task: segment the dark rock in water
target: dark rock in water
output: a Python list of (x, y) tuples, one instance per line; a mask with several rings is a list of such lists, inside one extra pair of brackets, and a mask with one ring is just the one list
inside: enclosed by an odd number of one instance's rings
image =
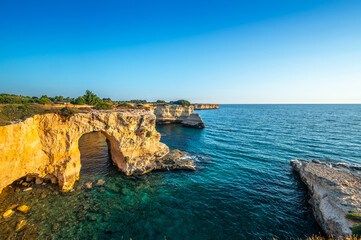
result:
[(183, 170), (192, 170), (192, 171), (196, 170), (195, 166), (194, 165), (194, 161), (191, 159), (183, 159), (184, 153), (176, 149), (172, 149), (166, 156), (156, 162), (156, 166), (155, 169), (162, 170), (178, 170), (176, 169)]
[(30, 182), (34, 181), (34, 177), (32, 176), (26, 176), (26, 180), (24, 181), (29, 182)]
[(202, 119), (199, 114), (191, 114), (189, 117), (182, 121), (182, 125), (186, 127), (190, 127), (197, 128), (202, 129), (200, 128), (205, 128), (205, 125)]
[(43, 183), (43, 179), (41, 178), (36, 178), (35, 183), (35, 184), (39, 185)]

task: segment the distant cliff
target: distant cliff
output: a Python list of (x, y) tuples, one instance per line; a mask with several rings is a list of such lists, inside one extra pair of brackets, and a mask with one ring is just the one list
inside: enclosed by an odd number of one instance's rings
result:
[(156, 123), (159, 124), (164, 124), (179, 123), (183, 124), (183, 126), (187, 127), (200, 128), (204, 128), (205, 126), (199, 114), (194, 114), (194, 107), (192, 106), (183, 106), (185, 107), (178, 105), (159, 105), (154, 111), (154, 112), (156, 116)]
[(191, 104), (194, 108), (194, 110), (204, 110), (215, 109), (219, 109), (219, 104)]
[(183, 120), (187, 119), (190, 115), (194, 113), (194, 107), (192, 106), (186, 106), (184, 107), (180, 105), (171, 105), (167, 104), (169, 105), (161, 105), (157, 106), (154, 112), (156, 116), (156, 120), (157, 124), (163, 124), (178, 123), (182, 123)]

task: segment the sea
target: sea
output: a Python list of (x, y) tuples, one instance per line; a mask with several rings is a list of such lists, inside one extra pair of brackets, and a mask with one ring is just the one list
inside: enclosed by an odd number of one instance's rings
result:
[[(105, 137), (100, 133), (85, 134), (79, 141), (82, 166), (79, 180), (75, 186), (75, 191), (65, 194), (58, 192), (55, 187), (37, 186), (30, 192), (17, 191), (10, 193), (3, 202), (3, 208), (14, 203), (19, 203), (31, 206), (31, 211), (23, 217), (34, 230), (28, 230), (30, 235), (40, 239), (169, 239), (192, 239), (196, 240), (217, 239), (304, 239), (308, 236), (324, 234), (314, 218), (312, 209), (308, 203), (309, 197), (307, 189), (290, 165), (292, 159), (317, 160), (334, 163), (346, 163), (352, 165), (361, 165), (361, 105), (283, 105), (220, 105), (220, 109), (195, 111), (200, 114), (206, 126), (204, 129), (185, 128), (180, 125), (161, 125), (156, 128), (162, 134), (161, 141), (171, 148), (179, 149), (195, 161), (196, 171), (155, 171), (139, 176), (125, 176), (113, 165)], [(0, 235), (7, 236), (4, 229), (14, 228), (17, 222), (4, 222), (0, 228)], [(100, 178), (106, 182), (103, 186), (94, 186), (90, 191), (84, 188), (85, 183), (91, 181), (95, 184)], [(25, 233), (18, 232), (13, 234), (14, 239)]]

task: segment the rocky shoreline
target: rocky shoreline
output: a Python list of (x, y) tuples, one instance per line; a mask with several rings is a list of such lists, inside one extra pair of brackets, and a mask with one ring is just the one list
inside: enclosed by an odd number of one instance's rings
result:
[[(344, 238), (356, 233), (360, 222), (357, 218), (361, 219), (361, 177), (359, 169), (345, 164), (337, 164), (333, 166), (316, 160), (311, 161), (297, 160), (291, 160), (291, 167), (299, 174), (302, 180), (307, 186), (311, 197), (309, 202), (313, 209), (316, 220), (327, 235)], [(357, 217), (349, 217), (354, 214)]]

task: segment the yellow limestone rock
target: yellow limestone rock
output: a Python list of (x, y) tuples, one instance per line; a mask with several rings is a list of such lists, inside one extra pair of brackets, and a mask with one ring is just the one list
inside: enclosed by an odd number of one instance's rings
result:
[(156, 116), (156, 120), (158, 124), (162, 124), (179, 123), (186, 119), (192, 114), (194, 113), (194, 107), (192, 106), (184, 106), (184, 107), (180, 105), (171, 105), (167, 104), (169, 105), (159, 105), (154, 111), (154, 112)]
[(26, 205), (21, 205), (23, 206), (20, 206), (16, 209), (19, 211), (23, 213), (28, 213), (30, 211), (30, 207)]
[(135, 173), (143, 173), (151, 171), (154, 167), (155, 160), (163, 157), (169, 152), (169, 148), (164, 144), (159, 142), (160, 135), (155, 128), (156, 117), (151, 110), (137, 110), (115, 111), (92, 111), (85, 113), (79, 113), (66, 117), (53, 113), (37, 115), (19, 123), (0, 127), (0, 192), (5, 187), (20, 178), (29, 175), (43, 178), (48, 174), (57, 180), (63, 191), (71, 190), (76, 180), (78, 180), (81, 166), (78, 142), (82, 135), (91, 132), (98, 131), (103, 133), (110, 143), (112, 159), (116, 166), (127, 175)]
[(14, 211), (10, 209), (8, 210), (3, 214), (3, 218), (6, 218), (11, 216), (14, 212)]

